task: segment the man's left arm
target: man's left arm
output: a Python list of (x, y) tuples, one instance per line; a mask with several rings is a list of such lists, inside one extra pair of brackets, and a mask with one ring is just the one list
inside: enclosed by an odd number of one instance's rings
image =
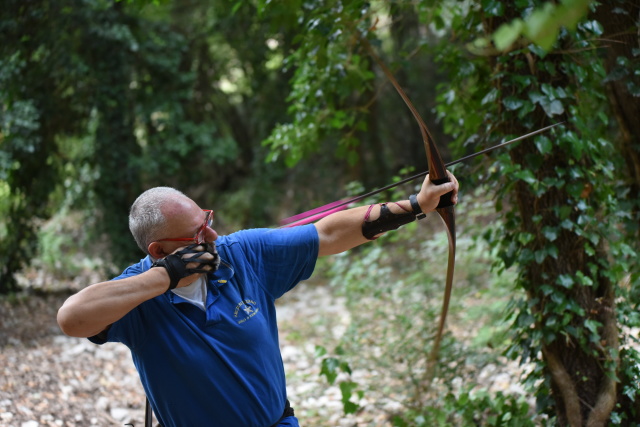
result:
[[(361, 206), (332, 214), (322, 219), (315, 224), (319, 237), (319, 256), (331, 255), (343, 252), (381, 236), (384, 232), (377, 234), (371, 238), (364, 237), (363, 228), (364, 223), (378, 220), (391, 222), (397, 221), (399, 217), (415, 211), (409, 199), (393, 203), (386, 204), (387, 213), (382, 211), (383, 205)], [(437, 185), (431, 182), (428, 174), (425, 178), (420, 191), (416, 196), (416, 200), (422, 212), (427, 213), (435, 210), (442, 195), (452, 192), (452, 202), (457, 204), (458, 194), (458, 183), (455, 177), (448, 172), (451, 181), (443, 184)], [(407, 222), (413, 221), (415, 217), (411, 217)], [(379, 218), (382, 212), (383, 218)]]

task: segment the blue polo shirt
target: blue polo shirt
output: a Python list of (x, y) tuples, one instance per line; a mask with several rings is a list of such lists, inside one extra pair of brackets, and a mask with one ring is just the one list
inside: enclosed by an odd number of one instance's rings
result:
[[(285, 408), (286, 392), (284, 368), (280, 352), (276, 319), (275, 300), (312, 274), (318, 254), (318, 234), (313, 224), (293, 228), (244, 230), (227, 236), (220, 236), (216, 242), (218, 251), (223, 262), (217, 272), (208, 276), (206, 312), (169, 291), (141, 304), (111, 326), (105, 339), (89, 338), (94, 343), (121, 342), (128, 346), (147, 396), (160, 423), (165, 427), (227, 426), (232, 427), (268, 427), (277, 422)], [(116, 280), (142, 273), (152, 266), (148, 257), (126, 269)]]

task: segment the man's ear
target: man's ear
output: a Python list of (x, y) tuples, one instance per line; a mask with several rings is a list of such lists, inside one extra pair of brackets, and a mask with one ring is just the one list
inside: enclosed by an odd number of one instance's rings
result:
[(159, 242), (153, 242), (149, 244), (148, 249), (149, 253), (153, 258), (158, 259), (164, 258), (167, 254), (164, 250), (161, 243)]

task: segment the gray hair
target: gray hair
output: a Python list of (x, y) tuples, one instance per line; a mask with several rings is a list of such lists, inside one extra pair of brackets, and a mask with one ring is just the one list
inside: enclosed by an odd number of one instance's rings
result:
[(143, 192), (135, 201), (131, 207), (129, 217), (129, 228), (137, 244), (145, 253), (149, 254), (148, 249), (148, 245), (157, 239), (159, 233), (166, 223), (166, 219), (161, 210), (162, 207), (167, 200), (179, 196), (186, 196), (180, 191), (170, 187), (156, 187)]

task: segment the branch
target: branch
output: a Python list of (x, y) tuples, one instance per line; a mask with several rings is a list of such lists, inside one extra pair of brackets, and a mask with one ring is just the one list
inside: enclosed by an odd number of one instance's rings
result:
[[(606, 425), (617, 401), (617, 382), (611, 377), (614, 375), (607, 375), (606, 371), (603, 380), (596, 403), (588, 418), (586, 427), (600, 427)], [(618, 354), (619, 347), (618, 330), (616, 322), (615, 309), (615, 304), (613, 286), (610, 285), (607, 291), (607, 296), (602, 303), (603, 307), (601, 309), (603, 313), (602, 317), (603, 323), (602, 339), (606, 348), (615, 350), (614, 354)], [(620, 363), (618, 355), (611, 361), (615, 367), (615, 372), (618, 368)]]
[(583, 426), (579, 398), (575, 386), (571, 378), (555, 354), (544, 346), (542, 351), (553, 380), (561, 394), (565, 406), (567, 419), (570, 426)]

